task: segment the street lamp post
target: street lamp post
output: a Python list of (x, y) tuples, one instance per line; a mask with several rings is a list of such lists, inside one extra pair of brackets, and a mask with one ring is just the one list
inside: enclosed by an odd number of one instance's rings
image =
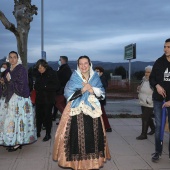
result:
[(44, 0), (41, 0), (41, 58), (46, 60), (46, 54), (44, 50)]

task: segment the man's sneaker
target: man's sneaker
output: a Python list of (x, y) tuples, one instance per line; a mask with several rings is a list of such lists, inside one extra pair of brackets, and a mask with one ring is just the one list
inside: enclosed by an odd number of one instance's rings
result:
[(161, 154), (157, 152), (155, 153), (153, 153), (152, 156), (152, 161), (155, 162), (159, 161), (160, 157), (161, 159)]

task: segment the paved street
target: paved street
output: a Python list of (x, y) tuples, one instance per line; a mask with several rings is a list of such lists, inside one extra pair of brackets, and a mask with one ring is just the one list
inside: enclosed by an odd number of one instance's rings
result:
[(134, 99), (122, 100), (112, 100), (108, 99), (107, 101), (106, 110), (107, 114), (117, 115), (122, 114), (126, 114), (137, 115), (141, 114), (141, 108), (138, 102), (138, 99)]
[[(135, 138), (140, 134), (141, 130), (141, 118), (119, 118), (115, 119), (111, 118), (109, 119), (113, 132), (107, 134), (110, 151), (112, 158), (109, 162), (108, 160), (101, 170), (170, 170), (170, 161), (168, 155), (168, 134), (166, 131), (164, 138), (164, 148), (162, 157), (158, 163), (153, 163), (151, 160), (151, 155), (154, 151), (154, 136), (148, 136), (148, 140), (139, 141)], [(55, 133), (57, 126), (53, 121), (52, 139), (47, 142), (41, 142), (45, 134), (45, 131), (42, 131), (41, 138), (39, 138), (37, 142), (31, 145), (24, 146), (23, 149), (10, 153), (6, 151), (4, 147), (0, 146), (0, 170), (61, 170), (64, 168), (58, 167), (57, 163), (52, 160), (52, 152)], [(129, 101), (124, 101), (123, 103), (119, 104), (120, 108), (118, 109), (118, 103), (113, 103), (107, 104), (114, 108), (110, 112), (114, 110), (118, 110), (125, 109), (129, 110), (134, 114), (137, 110), (135, 112), (131, 109), (130, 105), (136, 101), (132, 101), (128, 104)], [(109, 110), (109, 108), (105, 109)], [(124, 107), (127, 106), (128, 108)]]

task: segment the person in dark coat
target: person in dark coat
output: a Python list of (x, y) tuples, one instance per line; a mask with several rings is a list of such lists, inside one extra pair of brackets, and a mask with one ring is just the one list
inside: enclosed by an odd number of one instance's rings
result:
[(60, 84), (56, 73), (52, 68), (48, 66), (48, 64), (45, 60), (41, 59), (37, 61), (36, 66), (39, 72), (37, 75), (34, 87), (36, 91), (36, 99), (35, 103), (36, 107), (36, 113), (37, 133), (37, 137), (40, 137), (41, 128), (42, 126), (43, 120), (45, 120), (46, 134), (46, 135), (43, 139), (43, 141), (47, 141), (52, 138), (51, 137), (52, 119), (52, 108), (55, 100), (56, 90), (58, 90), (60, 88)]
[(66, 105), (66, 100), (64, 96), (64, 89), (66, 85), (66, 84), (70, 78), (72, 74), (72, 72), (68, 64), (68, 57), (66, 56), (60, 56), (60, 61), (59, 59), (58, 63), (60, 66), (57, 72), (58, 77), (61, 84), (61, 87), (59, 91), (57, 92), (56, 97), (56, 106), (61, 113), (62, 113)]
[[(106, 97), (104, 100), (100, 100), (101, 108), (102, 112), (102, 116), (104, 123), (106, 131), (107, 132), (112, 132), (112, 129), (109, 123), (105, 110), (104, 106), (106, 105)], [(108, 82), (104, 75), (104, 69), (102, 67), (98, 66), (99, 67), (95, 67), (95, 71), (97, 72), (100, 77), (100, 79), (102, 83), (105, 90), (105, 92), (108, 86)]]
[(6, 91), (6, 87), (4, 81), (4, 80), (7, 74), (10, 70), (10, 68), (9, 70), (10, 64), (7, 62), (3, 62), (5, 63), (2, 63), (0, 70), (0, 95), (3, 96), (4, 96)]

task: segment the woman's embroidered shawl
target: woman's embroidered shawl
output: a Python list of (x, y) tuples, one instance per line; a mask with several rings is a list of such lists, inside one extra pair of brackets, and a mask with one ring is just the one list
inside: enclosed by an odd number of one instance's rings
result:
[[(95, 95), (90, 94), (87, 90), (83, 95), (79, 97), (72, 101), (71, 105), (70, 116), (72, 116), (80, 114), (82, 112), (87, 115), (91, 116), (93, 118), (101, 117), (102, 113), (99, 101), (98, 100)], [(64, 93), (64, 96), (69, 100), (72, 95), (78, 90), (82, 89), (83, 87), (83, 81), (84, 83), (82, 76), (78, 71), (74, 71), (70, 79), (66, 85)], [(96, 72), (94, 72), (90, 75), (92, 75), (89, 80), (88, 83), (93, 87), (98, 88), (101, 92), (102, 96), (106, 95), (105, 94), (105, 92), (99, 76), (98, 76)]]
[(5, 78), (5, 83), (7, 84), (7, 88), (6, 101), (7, 102), (9, 101), (14, 93), (19, 96), (26, 98), (30, 97), (29, 96), (29, 93), (28, 78), (27, 72), (25, 68), (20, 64), (19, 64), (13, 69), (14, 70), (9, 72), (11, 76), (11, 79), (9, 83)]

